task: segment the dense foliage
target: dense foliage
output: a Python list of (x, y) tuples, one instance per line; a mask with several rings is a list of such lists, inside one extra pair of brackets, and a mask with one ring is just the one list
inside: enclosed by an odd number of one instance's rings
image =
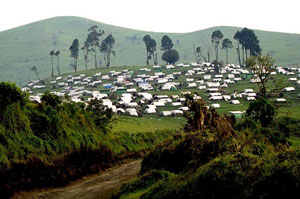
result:
[(160, 145), (143, 160), (141, 173), (141, 177), (123, 186), (118, 193), (115, 194), (114, 198), (149, 198), (153, 199), (158, 198), (193, 198), (197, 199), (222, 198), (291, 198), (296, 195), (300, 195), (300, 189), (299, 185), (300, 179), (300, 150), (291, 148), (285, 145), (279, 144), (275, 145), (268, 141), (268, 138), (262, 134), (258, 134), (245, 130), (236, 136), (222, 141), (213, 134), (208, 133), (206, 137), (199, 133), (194, 133), (186, 135), (178, 136), (171, 142)]
[[(300, 194), (300, 148), (294, 148), (290, 146), (286, 138), (291, 133), (299, 135), (299, 126), (295, 120), (286, 117), (275, 120), (271, 103), (262, 98), (252, 103), (249, 108), (246, 117), (239, 121), (231, 121), (218, 115), (212, 110), (208, 110), (203, 101), (187, 98), (188, 104), (191, 111), (186, 127), (189, 131), (176, 135), (171, 139), (159, 145), (143, 159), (140, 177), (122, 186), (112, 198), (137, 199), (163, 199), (182, 199), (186, 198), (195, 199), (243, 198), (247, 199), (258, 198), (291, 198)], [(217, 123), (223, 124), (219, 128), (228, 131), (227, 136), (220, 136)], [(235, 132), (230, 134), (231, 129), (225, 126), (236, 126)]]
[(162, 60), (169, 64), (175, 64), (175, 61), (176, 63), (179, 59), (179, 55), (177, 51), (175, 50), (167, 50), (169, 51), (165, 51), (162, 56)]
[(144, 151), (152, 148), (163, 140), (175, 133), (171, 131), (164, 131), (144, 133), (130, 133), (126, 132), (118, 133), (113, 133), (109, 131), (113, 116), (111, 110), (103, 107), (101, 100), (93, 100), (86, 106), (82, 103), (75, 103), (59, 97), (53, 94), (46, 92), (41, 98), (41, 103), (32, 102), (28, 101), (27, 95), (12, 83), (1, 82), (0, 85), (0, 99), (1, 103), (0, 126), (0, 189), (1, 197), (4, 198), (11, 196), (15, 191), (25, 189), (32, 189), (37, 187), (54, 186), (61, 185), (87, 174), (97, 172), (102, 169), (107, 168), (126, 157), (137, 156)]

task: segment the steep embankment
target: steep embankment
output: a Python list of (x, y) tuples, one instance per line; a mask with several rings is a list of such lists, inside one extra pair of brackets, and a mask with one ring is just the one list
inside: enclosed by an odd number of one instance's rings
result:
[[(163, 64), (161, 59), (160, 40), (164, 34), (168, 34), (173, 41), (174, 47), (180, 53), (180, 62), (189, 62), (195, 60), (193, 50), (193, 45), (202, 47), (205, 54), (210, 47), (211, 58), (215, 57), (211, 43), (211, 35), (213, 31), (218, 29), (222, 31), (224, 38), (228, 38), (233, 41), (234, 46), (236, 45), (233, 37), (236, 31), (243, 29), (239, 27), (214, 27), (189, 33), (161, 33), (140, 31), (109, 25), (83, 18), (77, 17), (55, 17), (19, 27), (9, 30), (0, 32), (0, 49), (2, 49), (0, 55), (0, 80), (8, 80), (23, 84), (32, 79), (36, 78), (34, 73), (29, 69), (36, 65), (41, 78), (49, 77), (51, 72), (51, 63), (49, 53), (52, 49), (61, 51), (60, 59), (61, 70), (63, 73), (73, 71), (69, 64), (71, 61), (69, 47), (76, 37), (79, 41), (80, 46), (82, 46), (86, 38), (89, 26), (97, 25), (107, 33), (103, 38), (111, 32), (115, 38), (116, 42), (114, 49), (116, 52), (116, 57), (112, 57), (111, 66), (137, 65), (145, 65), (145, 46), (142, 39), (147, 33), (156, 40), (158, 53), (158, 58), (159, 64)], [(300, 35), (254, 30), (255, 34), (257, 35), (264, 53), (270, 53), (275, 59), (277, 64), (287, 64), (300, 63), (299, 53), (300, 51)], [(236, 49), (232, 48), (229, 52), (229, 63), (237, 63)], [(79, 52), (79, 70), (84, 70), (83, 52)], [(220, 50), (219, 55), (220, 59), (225, 60), (225, 50)], [(93, 68), (93, 61), (91, 57), (89, 68)], [(56, 57), (54, 57), (54, 65), (56, 68)], [(97, 56), (103, 62), (102, 55)]]

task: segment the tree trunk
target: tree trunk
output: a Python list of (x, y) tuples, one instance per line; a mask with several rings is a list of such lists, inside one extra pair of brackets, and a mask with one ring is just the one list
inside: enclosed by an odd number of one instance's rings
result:
[(218, 62), (218, 46), (216, 44), (215, 49), (215, 53), (217, 64)]
[(210, 62), (210, 48), (207, 53), (208, 59), (209, 64)]
[(246, 61), (248, 57), (248, 53), (246, 47), (245, 49)]
[(53, 62), (53, 56), (51, 56), (51, 60), (52, 70), (51, 77), (55, 76), (54, 75), (54, 71)]
[(59, 61), (59, 56), (57, 56), (57, 69), (59, 76), (60, 74)]
[(103, 52), (105, 65), (107, 65), (107, 63), (106, 54), (104, 53)]
[(147, 50), (146, 55), (146, 63), (148, 67), (149, 64), (149, 52)]
[(244, 46), (242, 46), (242, 56), (243, 60), (242, 58), (243, 66), (245, 65), (244, 52)]
[(237, 52), (239, 64), (241, 67), (241, 63), (240, 50), (240, 46), (238, 41), (238, 43)]
[(97, 69), (97, 58), (96, 49), (95, 52), (94, 56), (95, 62), (95, 69)]
[(154, 54), (153, 52), (153, 59), (154, 65), (157, 65), (158, 64), (157, 59), (157, 53)]
[(107, 53), (107, 64), (106, 65), (108, 69), (110, 65), (110, 53), (111, 55), (110, 49)]
[(35, 73), (37, 77), (39, 81), (40, 79), (37, 72), (35, 72)]
[(86, 53), (85, 62), (85, 67), (87, 71), (88, 65), (88, 49), (86, 49)]
[(228, 48), (225, 48), (226, 52), (226, 64), (228, 64)]
[(195, 48), (195, 45), (193, 43), (193, 49), (196, 62), (197, 63), (199, 63), (199, 60), (198, 60)]

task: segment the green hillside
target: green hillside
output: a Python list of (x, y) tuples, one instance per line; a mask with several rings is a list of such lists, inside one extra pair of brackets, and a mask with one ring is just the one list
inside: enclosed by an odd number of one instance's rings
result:
[[(18, 84), (23, 84), (36, 77), (30, 69), (33, 65), (37, 67), (41, 78), (50, 77), (51, 65), (50, 58), (48, 55), (52, 49), (61, 51), (61, 70), (63, 73), (73, 71), (69, 64), (71, 61), (69, 47), (74, 39), (78, 38), (81, 46), (86, 38), (88, 28), (92, 25), (97, 25), (105, 31), (106, 35), (112, 33), (116, 40), (115, 50), (117, 55), (112, 61), (111, 66), (134, 65), (145, 65), (145, 47), (142, 39), (144, 35), (148, 34), (156, 40), (158, 50), (160, 47), (160, 40), (163, 35), (166, 34), (173, 40), (174, 48), (179, 51), (180, 57), (180, 62), (187, 62), (194, 61), (193, 46), (193, 42), (197, 46), (201, 46), (206, 51), (211, 47), (211, 57), (213, 58), (214, 54), (210, 40), (211, 33), (216, 29), (220, 29), (224, 35), (224, 38), (228, 37), (236, 44), (232, 37), (237, 30), (242, 30), (238, 27), (215, 27), (190, 33), (163, 33), (148, 32), (129, 29), (105, 24), (83, 18), (75, 17), (57, 17), (44, 20), (9, 30), (0, 32), (0, 81), (7, 80), (14, 81)], [(270, 53), (275, 59), (277, 64), (284, 65), (300, 63), (300, 34), (295, 34), (279, 33), (254, 30), (259, 39), (264, 53)], [(237, 63), (236, 51), (232, 49), (229, 56), (230, 63)], [(84, 70), (82, 52), (79, 61), (79, 70)], [(225, 53), (222, 49), (219, 54), (220, 58), (225, 60)], [(161, 58), (161, 53), (159, 50), (158, 54), (159, 60), (159, 64), (163, 64)], [(89, 64), (89, 68), (93, 68), (92, 60)], [(102, 60), (102, 56), (99, 56)]]

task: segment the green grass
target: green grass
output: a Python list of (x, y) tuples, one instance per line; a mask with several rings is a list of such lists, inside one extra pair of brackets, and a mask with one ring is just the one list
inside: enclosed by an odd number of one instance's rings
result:
[(115, 125), (114, 123), (113, 125), (112, 132), (120, 132), (125, 131), (133, 133), (138, 132), (152, 132), (163, 129), (178, 130), (183, 127), (187, 120), (183, 117), (161, 117), (154, 115), (153, 116), (149, 115), (146, 115), (142, 117), (122, 116), (117, 116)]
[[(16, 82), (18, 84), (23, 84), (32, 79), (36, 79), (35, 74), (29, 69), (33, 66), (36, 66), (40, 75), (42, 78), (49, 77), (51, 73), (51, 64), (49, 54), (50, 50), (60, 50), (61, 54), (60, 62), (62, 73), (71, 72), (72, 68), (68, 65), (72, 61), (70, 57), (69, 47), (74, 39), (78, 38), (81, 47), (86, 37), (88, 28), (92, 25), (97, 25), (108, 34), (112, 33), (116, 40), (115, 49), (116, 53), (116, 57), (112, 57), (111, 66), (141, 66), (145, 65), (145, 46), (142, 39), (147, 33), (156, 40), (158, 52), (159, 64), (165, 64), (160, 58), (162, 54), (160, 50), (160, 40), (164, 34), (168, 34), (173, 41), (174, 45), (174, 49), (178, 50), (180, 57), (179, 62), (189, 62), (195, 60), (193, 52), (193, 43), (197, 46), (201, 46), (205, 53), (210, 48), (212, 60), (214, 57), (214, 53), (211, 44), (211, 35), (214, 30), (220, 29), (225, 37), (231, 39), (236, 46), (233, 37), (236, 31), (242, 29), (238, 27), (215, 27), (189, 33), (157, 33), (134, 30), (105, 24), (79, 17), (55, 17), (9, 30), (0, 32), (0, 48), (5, 50), (1, 51), (0, 58), (0, 81), (8, 80)], [(275, 58), (276, 64), (283, 65), (294, 64), (300, 63), (300, 58), (299, 54), (300, 50), (300, 34), (295, 34), (279, 33), (255, 30), (264, 53), (269, 53)], [(237, 63), (237, 57), (234, 47), (229, 53), (229, 61), (232, 63)], [(82, 53), (80, 51), (79, 60), (79, 70), (84, 70), (84, 63)], [(220, 49), (219, 56), (221, 60), (225, 60), (225, 51)], [(94, 68), (92, 58), (90, 56), (89, 69)], [(103, 61), (102, 54), (97, 56)]]
[(298, 136), (292, 136), (287, 140), (292, 143), (290, 144), (294, 147), (299, 147), (300, 145), (300, 137)]

